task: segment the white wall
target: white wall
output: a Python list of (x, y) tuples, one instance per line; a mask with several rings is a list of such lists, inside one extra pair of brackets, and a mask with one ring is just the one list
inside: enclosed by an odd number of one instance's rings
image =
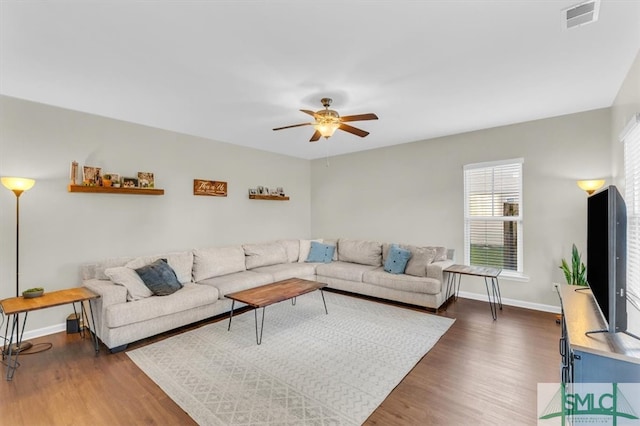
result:
[[(586, 194), (577, 187), (576, 179), (609, 176), (611, 164), (610, 135), (610, 109), (592, 111), (462, 134), (335, 157), (325, 160), (313, 161), (311, 167), (311, 231), (314, 236), (362, 238), (384, 241), (447, 246), (456, 250), (458, 260), (463, 262), (463, 164), (524, 157), (524, 268), (530, 282), (518, 282), (501, 279), (502, 297), (536, 304), (559, 306), (557, 294), (551, 291), (551, 282), (565, 282), (559, 266), (561, 258), (570, 256), (571, 245), (575, 242), (581, 251), (586, 251)], [(483, 282), (465, 277), (462, 290), (486, 296)]]
[[(640, 113), (640, 51), (618, 93), (611, 109), (612, 113), (612, 126), (611, 145), (613, 165), (612, 167), (615, 183), (624, 195), (624, 152), (623, 145), (618, 139), (621, 132), (629, 121), (633, 114)], [(627, 306), (629, 331), (640, 335), (640, 312), (628, 302)]]
[(619, 187), (621, 191), (624, 191), (624, 152), (623, 145), (619, 140), (619, 136), (633, 115), (640, 112), (640, 53), (639, 51), (615, 99), (611, 109), (612, 121), (611, 147), (612, 151), (612, 175), (615, 180), (615, 184)]
[[(21, 290), (41, 285), (48, 291), (80, 285), (78, 265), (112, 256), (139, 255), (201, 247), (264, 241), (277, 238), (308, 238), (310, 233), (310, 165), (308, 161), (147, 127), (0, 96), (0, 176), (32, 177), (37, 181), (35, 187), (20, 197), (20, 254)], [(156, 187), (165, 189), (165, 196), (67, 193), (70, 165), (73, 159), (84, 165), (103, 167), (106, 171), (135, 176), (139, 170), (155, 172)], [(0, 298), (15, 296), (15, 195), (0, 185)], [(67, 307), (30, 313), (27, 329), (31, 330), (62, 323), (73, 308)], [(197, 179), (228, 181), (228, 198), (193, 196), (193, 180)], [(258, 185), (283, 187), (292, 200), (283, 202), (248, 200), (248, 188)]]

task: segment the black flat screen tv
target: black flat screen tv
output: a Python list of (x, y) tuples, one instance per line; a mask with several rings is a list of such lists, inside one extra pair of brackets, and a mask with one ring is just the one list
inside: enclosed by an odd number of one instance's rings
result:
[(627, 328), (626, 278), (627, 244), (626, 234), (627, 230), (627, 224), (626, 205), (621, 195), (615, 186), (611, 185), (588, 198), (587, 233), (587, 281), (607, 328), (603, 330), (595, 330), (591, 332), (625, 332)]

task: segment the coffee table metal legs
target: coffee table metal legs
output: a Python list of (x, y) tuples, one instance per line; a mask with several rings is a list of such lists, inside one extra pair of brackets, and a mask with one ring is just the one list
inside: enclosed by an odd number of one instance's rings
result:
[(257, 312), (259, 308), (255, 308), (254, 311), (255, 322), (256, 332), (256, 341), (258, 345), (260, 345), (262, 340), (265, 312), (265, 307), (262, 307), (262, 317), (260, 329), (260, 330), (258, 334), (258, 323)]
[(323, 291), (322, 289), (319, 289), (320, 293), (322, 297), (324, 307), (325, 311), (325, 314), (329, 315), (328, 314), (327, 308), (326, 304)]
[[(256, 341), (257, 345), (261, 344), (263, 334), (265, 311), (266, 306), (262, 306), (262, 317), (260, 323), (260, 327), (258, 327), (258, 316), (257, 312), (261, 307), (255, 307), (254, 310), (255, 327), (256, 333)], [(230, 332), (231, 323), (233, 315), (235, 303), (235, 300), (232, 300), (232, 304), (229, 317), (228, 330)], [(328, 312), (324, 295), (322, 289), (319, 289), (322, 299), (325, 312), (328, 316)], [(292, 301), (292, 305), (296, 305), (296, 299), (295, 297), (291, 299)]]

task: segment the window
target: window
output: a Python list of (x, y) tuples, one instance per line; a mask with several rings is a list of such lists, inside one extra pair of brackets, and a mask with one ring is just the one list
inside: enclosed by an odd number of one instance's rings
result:
[(627, 298), (640, 310), (640, 114), (636, 114), (622, 134), (621, 138), (624, 144), (625, 188), (625, 201), (627, 212)]
[(523, 158), (498, 162), (471, 164), (464, 166), (465, 228), (465, 263), (469, 265), (494, 267), (503, 269), (505, 273), (511, 272), (515, 275), (522, 275), (523, 270), (522, 237), (523, 218), (522, 199), (522, 170)]

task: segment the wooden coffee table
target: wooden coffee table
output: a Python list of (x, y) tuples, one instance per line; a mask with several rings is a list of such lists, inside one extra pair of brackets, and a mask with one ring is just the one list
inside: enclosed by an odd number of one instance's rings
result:
[[(326, 284), (298, 278), (293, 278), (284, 280), (250, 289), (228, 294), (225, 297), (232, 299), (232, 305), (229, 319), (228, 332), (230, 328), (234, 310), (234, 306), (236, 301), (244, 303), (254, 308), (254, 312), (256, 332), (256, 341), (259, 346), (262, 340), (262, 335), (264, 323), (265, 307), (275, 303), (291, 299), (294, 306), (297, 297), (320, 289), (326, 315), (328, 313), (324, 296), (322, 289), (328, 285)], [(260, 329), (258, 331), (258, 321), (257, 314), (258, 308), (262, 308), (262, 316)]]

